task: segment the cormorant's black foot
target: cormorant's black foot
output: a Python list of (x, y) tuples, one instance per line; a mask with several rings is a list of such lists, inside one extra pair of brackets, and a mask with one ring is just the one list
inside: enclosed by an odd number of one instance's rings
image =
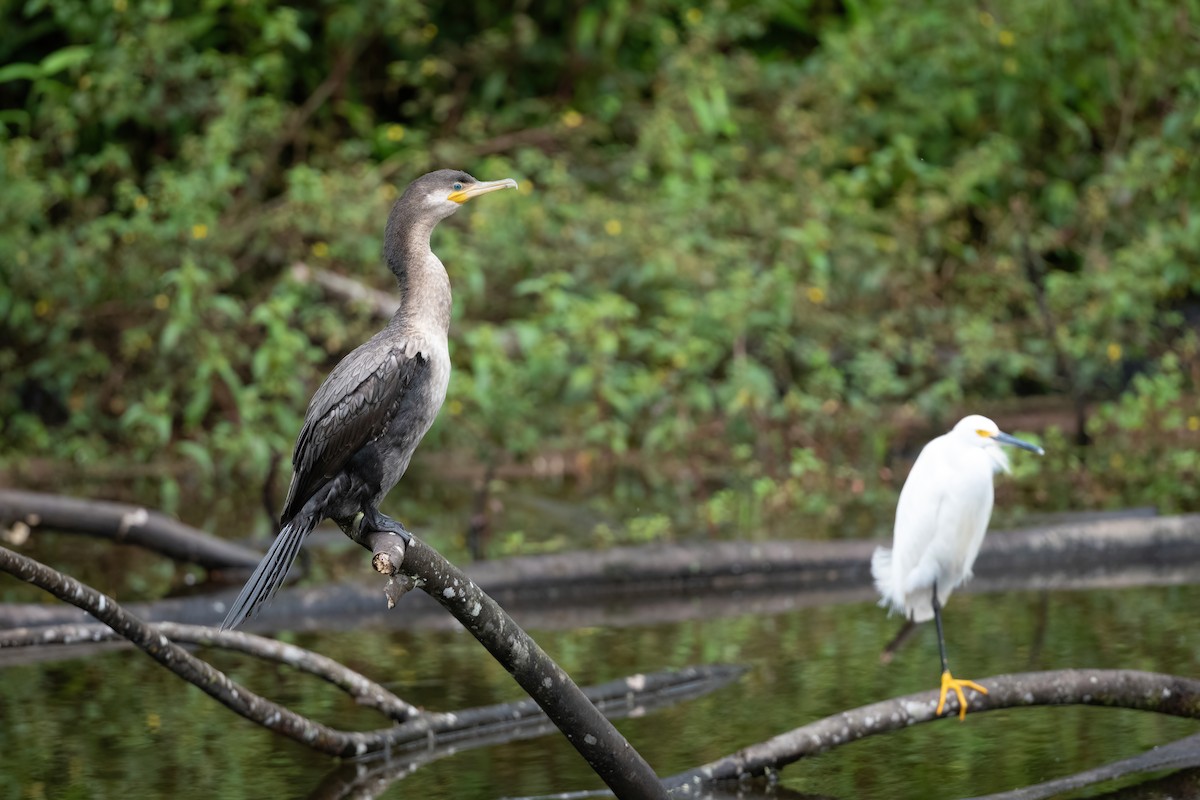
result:
[(380, 513), (377, 509), (367, 509), (363, 515), (359, 527), (360, 534), (370, 531), (385, 532), (400, 536), (406, 545), (411, 542), (412, 535), (400, 522)]

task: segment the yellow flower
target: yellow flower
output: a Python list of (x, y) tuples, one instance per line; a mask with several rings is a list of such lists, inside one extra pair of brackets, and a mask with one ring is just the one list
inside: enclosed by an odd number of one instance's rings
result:
[(456, 399), (448, 402), (447, 405), (447, 409), (451, 416), (459, 416), (463, 411), (463, 403)]
[(127, 0), (112, 0), (112, 6), (114, 10), (118, 13), (124, 13), (127, 9)]
[(438, 65), (435, 59), (427, 58), (421, 62), (420, 67), (421, 74), (425, 77), (431, 77), (438, 72)]
[(161, 725), (161, 718), (157, 713), (151, 712), (146, 716), (146, 725), (149, 730), (153, 732), (158, 731)]
[(579, 112), (573, 109), (569, 109), (562, 114), (561, 120), (564, 125), (569, 128), (576, 128), (583, 124), (584, 118)]
[(1004, 47), (1012, 47), (1015, 43), (1015, 36), (1013, 32), (1009, 30), (1001, 30), (997, 35), (997, 39), (1000, 45)]
[(390, 124), (386, 131), (386, 138), (392, 142), (399, 142), (403, 140), (406, 132), (404, 126), (399, 124)]
[(1188, 416), (1187, 423), (1187, 427), (1189, 431), (1195, 432), (1200, 431), (1200, 416)]
[(611, 236), (617, 236), (621, 234), (622, 230), (622, 225), (620, 221), (616, 219), (610, 219), (605, 222), (604, 228), (607, 234)]
[(134, 199), (133, 204), (136, 210), (143, 210), (147, 208), (149, 204), (148, 199), (143, 195), (139, 194)]
[(192, 226), (191, 232), (194, 239), (199, 240), (205, 239), (208, 234), (208, 229), (207, 225), (200, 223)]
[(703, 13), (699, 8), (691, 7), (685, 13), (685, 18), (688, 23), (694, 25), (698, 24), (703, 18)]
[(328, 257), (330, 251), (328, 244), (322, 241), (317, 241), (311, 247), (311, 251), (314, 257), (322, 259)]
[(160, 293), (154, 297), (153, 302), (155, 308), (160, 311), (165, 310), (170, 306), (170, 299), (168, 295)]
[(1107, 356), (1110, 362), (1117, 362), (1122, 357), (1122, 347), (1114, 341), (1113, 343), (1109, 343), (1106, 350)]
[(807, 288), (806, 293), (808, 300), (814, 304), (821, 304), (825, 302), (826, 298), (826, 293), (821, 287), (815, 286), (811, 286)]

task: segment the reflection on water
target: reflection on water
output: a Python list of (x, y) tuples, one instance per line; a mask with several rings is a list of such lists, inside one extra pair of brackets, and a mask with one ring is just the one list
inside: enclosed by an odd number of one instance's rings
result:
[[(126, 796), (223, 797), (306, 796), (329, 778), (336, 765), (233, 716), (198, 690), (184, 685), (137, 652), (107, 652), (92, 659), (8, 667), (0, 675), (1, 797)], [(751, 669), (739, 682), (709, 696), (618, 725), (661, 774), (668, 775), (840, 710), (937, 686), (938, 664), (933, 630), (925, 625), (886, 667), (878, 654), (900, 623), (865, 601), (774, 613), (759, 612), (642, 626), (531, 632), (582, 685), (635, 673), (701, 663), (743, 663)], [(959, 797), (990, 793), (1051, 779), (1127, 756), (1194, 732), (1195, 723), (1135, 712), (1090, 708), (1050, 708), (995, 711), (936, 723), (855, 743), (792, 766), (783, 773), (783, 786), (791, 791), (838, 797)], [(1064, 667), (1128, 668), (1200, 675), (1199, 585), (1129, 589), (956, 595), (946, 611), (947, 637), (956, 672), (974, 679), (997, 673)], [(447, 710), (521, 698), (520, 690), (468, 635), (445, 631), (362, 630), (291, 637), (381, 681), (408, 701), (433, 709)], [(481, 798), (595, 788), (598, 784), (570, 745), (555, 735), (456, 755), (424, 767), (387, 790), (382, 797)], [(323, 684), (228, 653), (211, 653), (212, 661), (236, 679), (299, 711), (337, 726), (372, 728), (380, 721)]]

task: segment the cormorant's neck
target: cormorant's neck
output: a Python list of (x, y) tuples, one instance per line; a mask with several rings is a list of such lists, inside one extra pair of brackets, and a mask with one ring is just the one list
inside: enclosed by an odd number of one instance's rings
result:
[(402, 198), (392, 210), (385, 233), (384, 255), (390, 269), (396, 276), (401, 294), (400, 306), (395, 318), (435, 325), (445, 332), (449, 325), (452, 299), (450, 283), (446, 270), (431, 248), (430, 241), (432, 232), (438, 221), (413, 213)]

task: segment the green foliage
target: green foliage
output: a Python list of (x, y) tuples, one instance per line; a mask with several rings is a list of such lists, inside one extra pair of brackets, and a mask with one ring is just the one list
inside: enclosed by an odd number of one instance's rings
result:
[[(819, 0), (697, 6), (672, 0), (514, 11), (483, 3), (451, 6), (383, 0), (299, 8), (266, 3), (32, 2), (4, 6), (0, 84), (0, 417), (5, 461), (44, 455), (77, 460), (190, 461), (208, 477), (234, 480), (263, 474), (272, 453), (287, 452), (316, 381), (376, 324), (290, 279), (297, 260), (391, 289), (377, 256), (384, 218), (399, 186), (432, 166), (460, 165), (483, 177), (517, 176), (522, 192), (479, 201), (435, 235), (455, 286), (454, 379), (432, 446), (494, 463), (566, 451), (581, 474), (636, 462), (645, 481), (705, 499), (691, 516), (719, 530), (801, 518), (834, 529), (895, 490), (895, 441), (926, 438), (969, 409), (1000, 417), (1030, 396), (1093, 403), (1096, 446), (1085, 459), (1064, 438), (1061, 462), (1084, 492), (1066, 499), (1077, 504), (1149, 502), (1194, 510), (1197, 371), (1195, 319), (1200, 299), (1200, 186), (1192, 153), (1200, 142), (1200, 79), (1191, 21), (1200, 8), (1160, 0), (1098, 14), (1086, 6), (1023, 0), (989, 11), (958, 2), (828, 4)], [(633, 538), (663, 538), (675, 528), (654, 509), (638, 514)]]

